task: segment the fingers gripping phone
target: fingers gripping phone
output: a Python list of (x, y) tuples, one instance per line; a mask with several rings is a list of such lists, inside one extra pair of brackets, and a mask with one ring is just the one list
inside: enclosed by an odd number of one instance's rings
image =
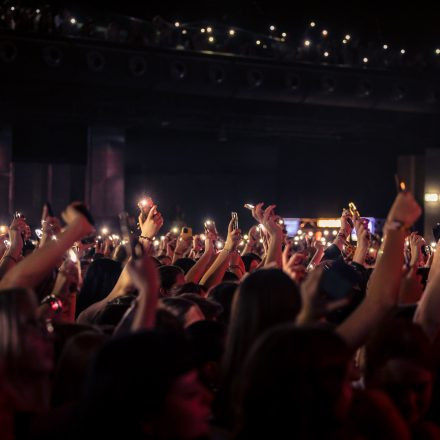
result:
[(142, 221), (144, 222), (147, 218), (150, 211), (154, 204), (152, 199), (153, 198), (145, 196), (147, 197), (143, 197), (138, 203), (138, 206), (141, 212), (142, 216)]
[(141, 258), (143, 253), (143, 249), (139, 242), (137, 238), (130, 230), (129, 220), (129, 216), (127, 212), (122, 212), (119, 214), (120, 226), (122, 233), (122, 237), (125, 242), (126, 249), (127, 255), (132, 257), (134, 260)]

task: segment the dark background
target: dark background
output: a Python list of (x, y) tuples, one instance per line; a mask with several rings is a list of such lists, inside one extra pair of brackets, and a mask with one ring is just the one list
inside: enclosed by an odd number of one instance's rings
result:
[[(127, 209), (133, 209), (140, 195), (149, 194), (156, 200), (170, 223), (179, 217), (191, 225), (201, 224), (202, 218), (213, 217), (224, 227), (230, 211), (237, 210), (247, 227), (250, 214), (241, 207), (247, 202), (277, 203), (280, 214), (287, 217), (314, 216), (333, 217), (351, 200), (355, 201), (363, 215), (384, 218), (395, 193), (393, 176), (397, 168), (397, 156), (404, 154), (423, 154), (426, 148), (438, 148), (438, 115), (430, 113), (338, 107), (252, 100), (236, 102), (224, 97), (163, 95), (159, 106), (153, 106), (136, 121), (126, 125), (125, 167), (125, 199)], [(302, 35), (310, 20), (316, 21), (319, 27), (341, 35), (348, 33), (362, 39), (380, 41), (410, 50), (432, 51), (440, 42), (437, 20), (439, 8), (420, 1), (415, 5), (367, 2), (335, 3), (239, 1), (235, 2), (180, 2), (100, 1), (56, 2), (60, 7), (66, 5), (74, 14), (76, 6), (110, 14), (114, 13), (150, 19), (159, 14), (168, 21), (191, 22), (201, 20), (241, 27), (258, 32), (268, 33), (268, 27), (273, 24), (293, 38)], [(91, 111), (78, 105), (71, 121), (42, 117), (21, 121), (14, 131), (13, 158), (15, 162), (43, 162), (87, 164), (88, 125), (99, 122), (99, 117), (78, 117), (78, 113)], [(97, 82), (95, 88), (77, 90), (82, 93), (110, 96), (114, 107), (118, 104), (117, 93)], [(147, 105), (150, 97), (146, 94), (135, 97)], [(50, 107), (49, 101), (32, 104)], [(47, 98), (54, 99), (51, 92)]]

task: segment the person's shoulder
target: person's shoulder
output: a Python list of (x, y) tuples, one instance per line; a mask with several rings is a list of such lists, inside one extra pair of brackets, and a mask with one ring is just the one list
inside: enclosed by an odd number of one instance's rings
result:
[(107, 304), (107, 300), (102, 300), (100, 301), (95, 303), (91, 305), (81, 312), (78, 316), (76, 322), (79, 324), (94, 324), (97, 318), (101, 311), (105, 308)]

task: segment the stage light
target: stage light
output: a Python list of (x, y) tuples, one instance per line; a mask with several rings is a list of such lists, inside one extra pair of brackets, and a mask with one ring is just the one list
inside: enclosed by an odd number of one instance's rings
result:
[(318, 227), (321, 228), (326, 228), (337, 227), (337, 228), (341, 227), (341, 220), (339, 219), (318, 219), (317, 224)]
[(336, 236), (338, 232), (336, 231), (338, 230), (333, 230), (332, 233), (333, 236)]
[(329, 231), (328, 230), (324, 230), (324, 234), (323, 232), (324, 236), (328, 236), (329, 235)]
[(425, 193), (424, 200), (427, 202), (438, 202), (439, 200), (439, 194), (437, 193)]

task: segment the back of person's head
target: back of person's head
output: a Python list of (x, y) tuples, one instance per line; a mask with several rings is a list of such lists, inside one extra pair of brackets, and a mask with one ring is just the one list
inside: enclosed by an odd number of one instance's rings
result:
[(172, 265), (158, 267), (158, 271), (160, 280), (160, 292), (162, 297), (170, 296), (172, 293), (172, 288), (179, 287), (184, 284), (184, 274), (183, 270), (179, 267)]
[(100, 326), (107, 326), (116, 327), (132, 304), (132, 302), (136, 299), (136, 295), (132, 294), (127, 294), (118, 297), (108, 302), (103, 310), (99, 314), (96, 320), (96, 324)]
[(188, 299), (192, 301), (197, 304), (200, 309), (207, 320), (215, 321), (220, 316), (223, 311), (223, 307), (218, 303), (210, 299), (202, 298), (198, 294), (194, 293), (186, 293), (181, 295), (180, 294), (180, 298)]
[(186, 330), (186, 334), (193, 349), (195, 364), (199, 371), (200, 378), (207, 387), (214, 390), (218, 387), (221, 374), (221, 361), (224, 350), (226, 334), (226, 326), (217, 322), (204, 320), (206, 321), (199, 321), (189, 326)]
[(245, 271), (249, 273), (254, 271), (256, 268), (261, 262), (261, 258), (257, 255), (253, 253), (247, 253), (241, 257), (245, 267)]
[(197, 294), (201, 297), (203, 297), (206, 295), (207, 291), (206, 287), (200, 284), (197, 284), (192, 282), (188, 282), (181, 286), (176, 290), (175, 295), (178, 296), (187, 293), (192, 293)]
[(180, 297), (170, 297), (168, 298), (162, 298), (160, 302), (161, 307), (173, 314), (181, 323), (185, 328), (193, 323), (204, 319), (204, 315), (196, 303), (188, 299)]
[(239, 281), (239, 277), (234, 273), (230, 271), (226, 271), (223, 276), (222, 281), (223, 282), (237, 282)]
[(193, 259), (189, 258), (179, 258), (181, 259), (177, 259), (173, 264), (178, 267), (179, 267), (183, 270), (184, 274), (188, 274), (186, 273), (195, 265), (195, 261)]
[(53, 389), (52, 405), (57, 406), (70, 402), (78, 401), (83, 397), (86, 375), (89, 367), (94, 356), (100, 347), (104, 344), (108, 337), (96, 331), (87, 331), (78, 334), (70, 339), (66, 344), (57, 365)]
[(346, 417), (349, 406), (350, 394), (346, 395), (350, 387), (347, 374), (350, 354), (344, 343), (334, 332), (321, 328), (299, 328), (291, 324), (283, 324), (267, 331), (255, 343), (250, 350), (239, 378), (240, 386), (236, 408), (236, 430), (241, 434), (238, 438), (317, 438), (329, 436), (342, 419)]
[(238, 287), (237, 283), (229, 282), (225, 282), (219, 284), (211, 289), (208, 294), (208, 298), (213, 300), (222, 305), (223, 311), (219, 317), (218, 316), (218, 321), (224, 323), (226, 326), (229, 323), (233, 298)]
[[(161, 420), (166, 402), (167, 395), (177, 379), (191, 371), (194, 367), (189, 347), (182, 335), (155, 331), (145, 331), (113, 339), (100, 350), (96, 357), (87, 386), (79, 423), (79, 433), (89, 438), (122, 439), (138, 439), (145, 438), (144, 426), (156, 423), (169, 423), (169, 420)], [(155, 438), (153, 432), (150, 438)]]
[(87, 270), (82, 287), (77, 297), (76, 310), (76, 317), (84, 310), (91, 305), (107, 297), (114, 287), (121, 273), (122, 269), (120, 263), (107, 258), (102, 258), (91, 263)]
[(241, 365), (250, 346), (263, 332), (276, 325), (287, 322), (293, 323), (301, 307), (301, 298), (297, 285), (283, 271), (276, 269), (265, 269), (254, 272), (247, 277), (238, 288), (234, 297), (225, 355), (225, 368), (233, 374), (236, 368)]
[(20, 288), (12, 288), (0, 290), (0, 357), (4, 367), (9, 370), (14, 370), (19, 364), (23, 364), (21, 358), (24, 351), (24, 327), (29, 321), (36, 325), (36, 312), (37, 304), (35, 296), (32, 291)]
[(381, 389), (389, 395), (407, 422), (413, 426), (424, 419), (431, 402), (433, 381), (431, 344), (421, 327), (404, 318), (392, 318), (375, 330), (365, 345), (365, 380), (367, 387)]

